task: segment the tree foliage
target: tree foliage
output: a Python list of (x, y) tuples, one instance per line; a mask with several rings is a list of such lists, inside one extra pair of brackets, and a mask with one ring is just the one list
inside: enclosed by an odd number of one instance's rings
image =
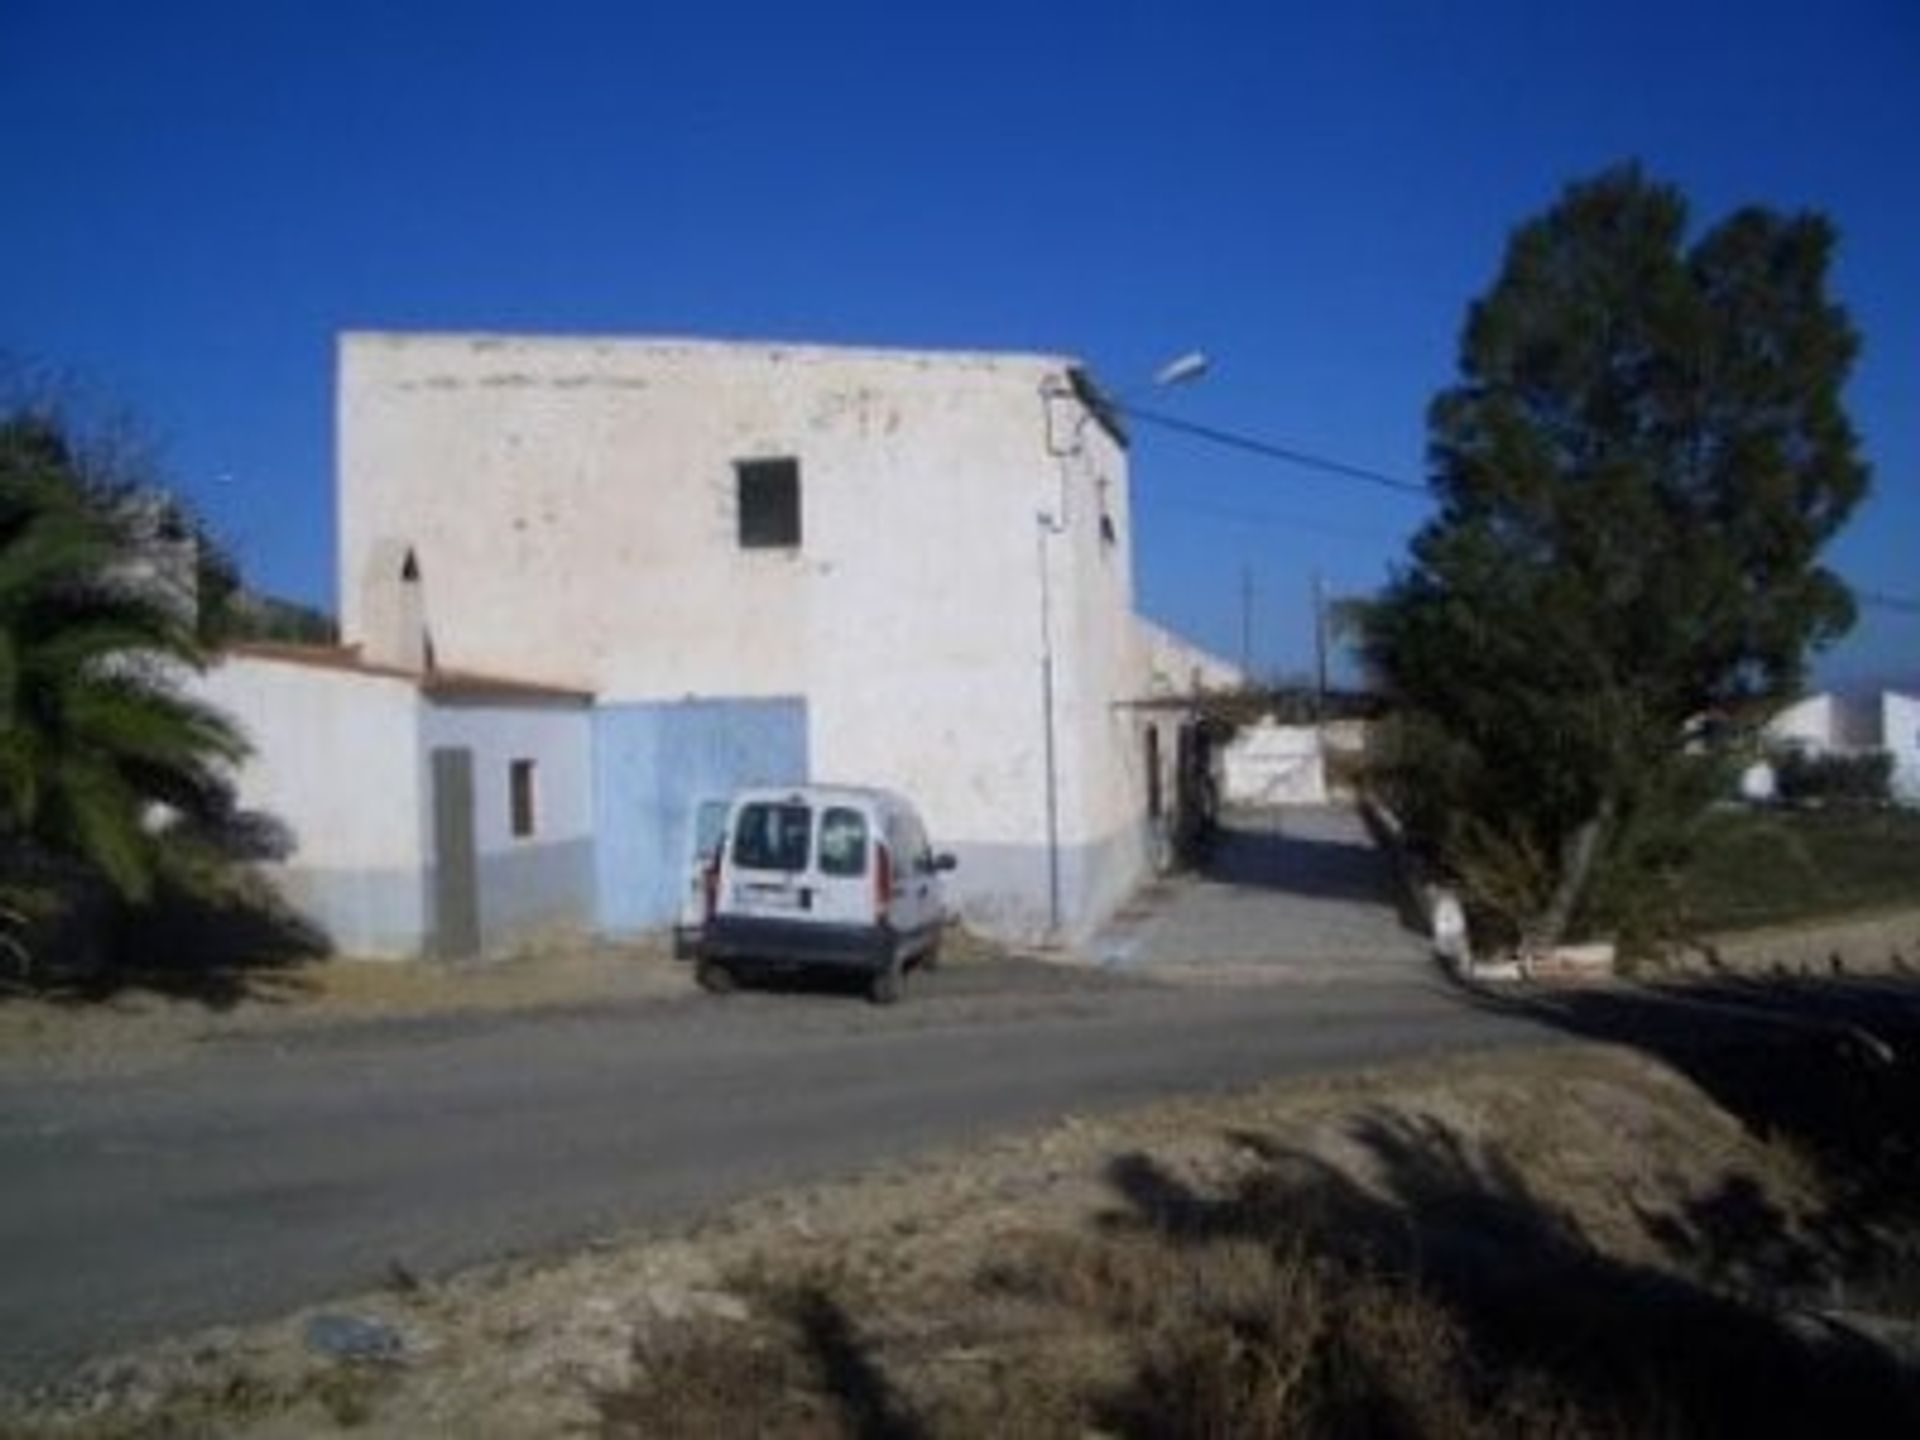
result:
[(1429, 415), (1431, 483), (1440, 507), (1367, 621), (1364, 654), (1401, 714), (1392, 784), (1416, 836), (1510, 938), (1550, 944), (1570, 928), (1637, 931), (1658, 923), (1659, 879), (1683, 859), (1688, 828), (1716, 792), (1723, 757), (1772, 704), (1796, 691), (1808, 649), (1834, 640), (1852, 623), (1850, 594), (1818, 558), (1868, 484), (1840, 395), (1858, 345), (1846, 314), (1826, 293), (1834, 230), (1822, 216), (1743, 208), (1691, 241), (1683, 196), (1627, 166), (1570, 187), (1552, 208), (1513, 233), (1498, 277), (1466, 319), (1458, 381), (1435, 398)]
[(89, 484), (59, 426), (31, 414), (0, 420), (0, 890), (16, 923), (39, 902), (96, 883), (125, 898), (142, 899), (163, 879), (192, 874), (204, 859), (194, 837), (215, 833), (233, 810), (226, 767), (244, 753), (244, 743), (227, 718), (183, 693), (180, 680), (204, 659), (192, 597), (158, 582), (145, 521), (109, 493)]

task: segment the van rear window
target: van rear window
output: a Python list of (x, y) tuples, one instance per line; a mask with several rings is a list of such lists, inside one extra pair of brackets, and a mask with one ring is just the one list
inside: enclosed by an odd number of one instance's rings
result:
[(858, 876), (864, 874), (866, 868), (867, 828), (865, 817), (857, 810), (836, 807), (825, 810), (821, 821), (819, 847), (821, 873), (834, 876)]
[(786, 871), (802, 871), (807, 867), (811, 820), (811, 809), (803, 804), (755, 802), (742, 807), (733, 841), (733, 863), (739, 868)]

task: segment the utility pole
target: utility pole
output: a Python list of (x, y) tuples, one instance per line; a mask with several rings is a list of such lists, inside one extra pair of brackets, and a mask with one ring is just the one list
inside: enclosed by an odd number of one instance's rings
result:
[(1253, 684), (1252, 649), (1252, 620), (1254, 588), (1250, 565), (1243, 564), (1241, 582), (1241, 669), (1247, 683)]
[(1328, 683), (1327, 678), (1326, 629), (1324, 590), (1320, 573), (1316, 570), (1312, 576), (1311, 588), (1316, 674), (1315, 722), (1324, 723)]

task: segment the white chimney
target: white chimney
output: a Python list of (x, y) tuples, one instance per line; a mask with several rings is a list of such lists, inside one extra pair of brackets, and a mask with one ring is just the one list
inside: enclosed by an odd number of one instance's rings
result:
[(372, 545), (367, 570), (363, 577), (363, 620), (362, 657), (368, 663), (422, 674), (431, 668), (431, 652), (427, 634), (421, 573), (416, 551), (404, 541), (385, 538)]

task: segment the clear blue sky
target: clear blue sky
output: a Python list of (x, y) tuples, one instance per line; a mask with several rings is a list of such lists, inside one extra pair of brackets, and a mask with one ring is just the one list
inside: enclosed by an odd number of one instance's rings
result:
[[(1850, 396), (1877, 487), (1833, 556), (1856, 585), (1911, 598), (1920, 590), (1920, 14), (1911, 0), (1788, 4), (989, 4), (484, 3), (0, 0), (0, 347), (75, 372), (140, 416), (163, 444), (169, 474), (233, 541), (257, 584), (332, 604), (331, 337), (351, 326), (672, 333), (917, 346), (1070, 350), (1124, 393), (1175, 352), (1204, 346), (1214, 373), (1158, 401), (1172, 412), (1413, 478), (1422, 474), (1425, 402), (1450, 377), (1464, 305), (1490, 281), (1508, 231), (1572, 179), (1628, 157), (1687, 190), (1702, 221), (1746, 201), (1826, 210), (1843, 232), (1836, 286), (1866, 338)], [(1273, 668), (1307, 664), (1309, 573), (1338, 593), (1377, 585), (1422, 513), (1421, 502), (1145, 431), (1134, 450), (1141, 608), (1232, 654), (1239, 647), (1241, 568), (1253, 572), (1255, 659)], [(1881, 608), (1822, 669), (1831, 678), (1920, 671), (1920, 619)]]

